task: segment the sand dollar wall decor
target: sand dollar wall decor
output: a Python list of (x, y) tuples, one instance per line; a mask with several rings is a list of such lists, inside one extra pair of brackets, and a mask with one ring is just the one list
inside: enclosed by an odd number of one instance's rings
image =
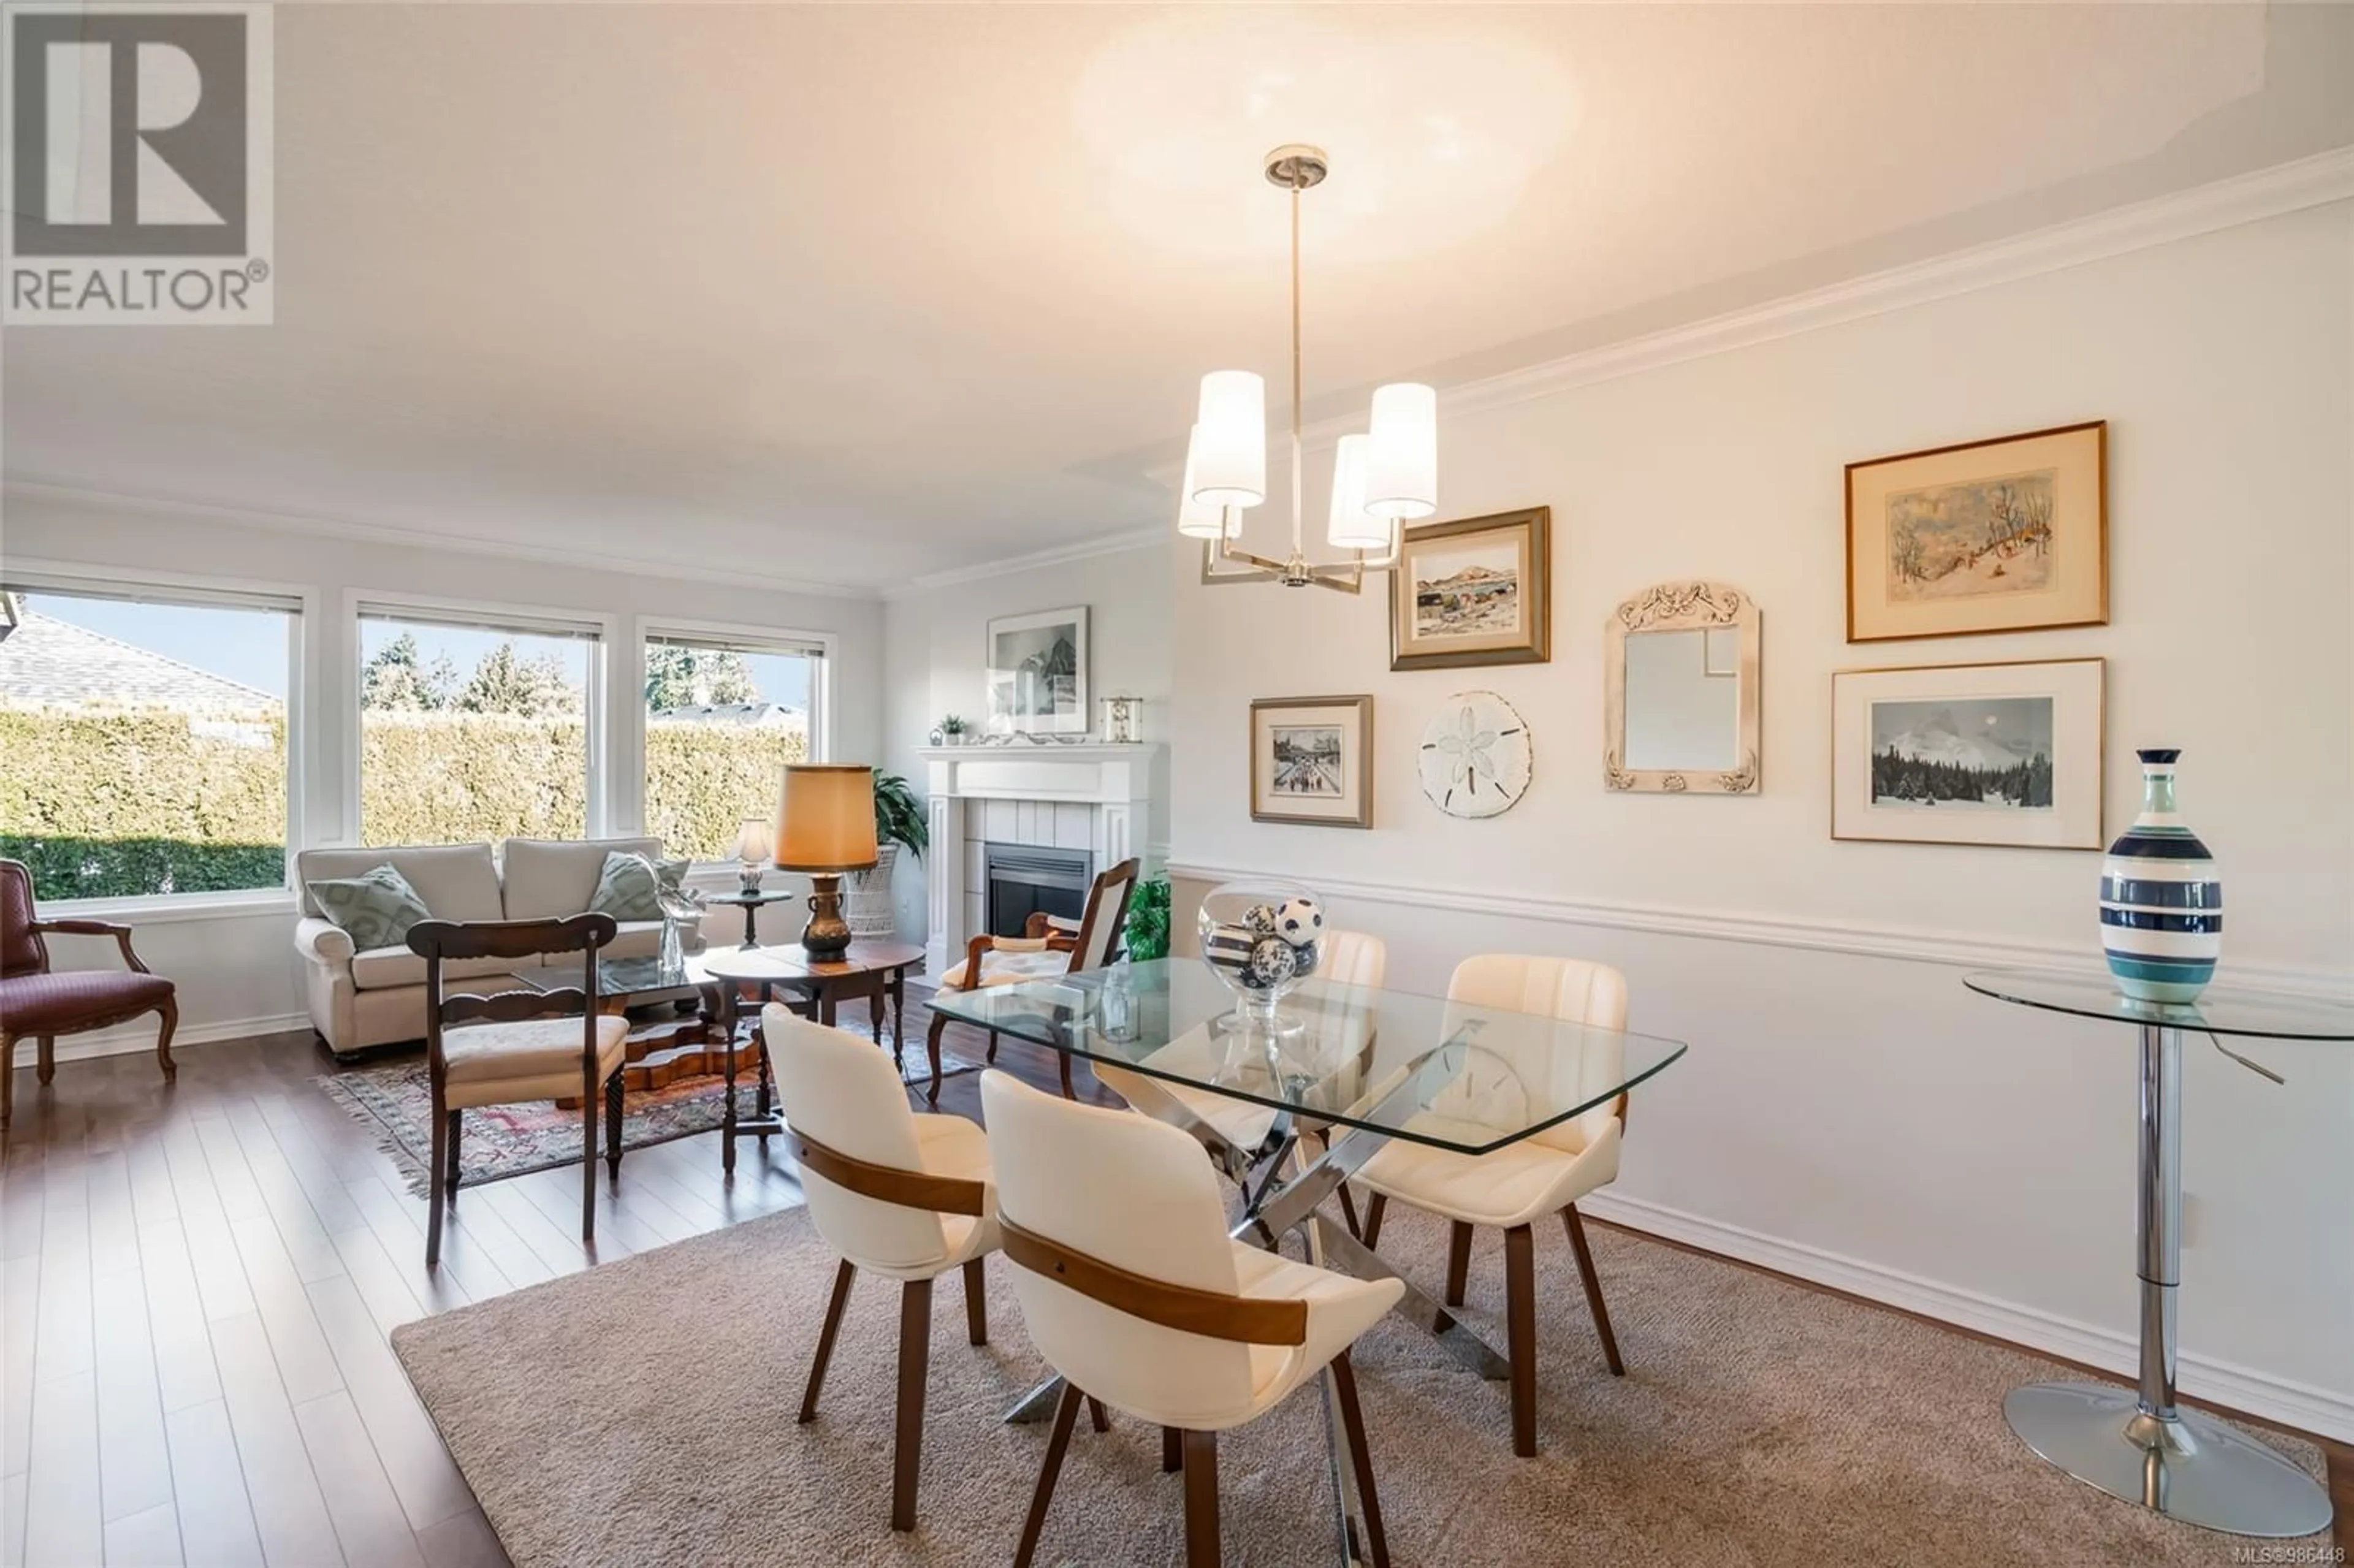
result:
[(1451, 816), (1474, 819), (1496, 816), (1511, 809), (1526, 792), (1532, 779), (1532, 753), (1527, 725), (1507, 701), (1491, 691), (1468, 691), (1446, 697), (1425, 730), (1417, 760), (1422, 789), (1434, 804)]

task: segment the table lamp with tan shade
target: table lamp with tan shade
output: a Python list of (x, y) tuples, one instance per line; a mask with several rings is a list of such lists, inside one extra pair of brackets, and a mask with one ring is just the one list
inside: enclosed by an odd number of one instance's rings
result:
[(776, 868), (811, 875), (811, 918), (801, 938), (803, 948), (813, 959), (840, 959), (852, 942), (852, 933), (841, 910), (841, 877), (843, 873), (873, 867), (878, 856), (875, 828), (873, 769), (869, 765), (787, 765), (784, 773), (773, 859)]

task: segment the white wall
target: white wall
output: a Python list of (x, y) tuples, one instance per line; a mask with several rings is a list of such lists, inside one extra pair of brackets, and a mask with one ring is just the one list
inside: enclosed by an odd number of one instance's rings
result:
[[(955, 712), (978, 728), (985, 714), (986, 623), (998, 617), (1085, 605), (1090, 609), (1089, 701), (1119, 693), (1144, 698), (1140, 739), (1162, 743), (1168, 740), (1173, 661), (1171, 638), (1172, 546), (1159, 542), (1068, 560), (1022, 567), (914, 590), (888, 600), (885, 616), (887, 734), (882, 750), (888, 767), (921, 786), (925, 771), (917, 754), (941, 716)], [(927, 932), (925, 869), (903, 857), (895, 887), (902, 938), (920, 942)], [(1159, 856), (1169, 841), (1167, 790), (1158, 789), (1147, 838), (1149, 854)], [(1101, 727), (1098, 704), (1089, 728)]]
[[(1176, 581), (1173, 861), (1181, 873), (1285, 872), (1325, 891), (1337, 921), (1387, 938), (1394, 984), (1440, 989), (1458, 959), (1483, 949), (1590, 954), (1629, 972), (1635, 1028), (1690, 1041), (1691, 1054), (1636, 1095), (1615, 1213), (1669, 1233), (2120, 1367), (2134, 1327), (2135, 1038), (2126, 1027), (2034, 1014), (1966, 992), (1967, 965), (2094, 960), (2096, 858), (2089, 853), (1831, 842), (1828, 678), (1836, 668), (2096, 656), (2108, 660), (2105, 816), (2114, 835), (2137, 810), (2136, 746), (2183, 747), (2182, 810), (2217, 852), (2231, 900), (2224, 980), (2340, 988), (2354, 980), (2354, 550), (2353, 206), (2343, 202), (1524, 400), (1442, 415), (1446, 517), (1547, 504), (1553, 510), (1553, 660), (1543, 665), (1390, 674), (1379, 599)], [(2179, 1309), (2187, 1388), (2354, 1438), (2354, 1047), (2279, 1044), (2250, 1049), (2290, 1078), (2276, 1089), (2194, 1042), (2186, 1070), (2186, 1180), (2193, 1211)], [(1869, 646), (1843, 642), (1842, 464), (1861, 458), (2097, 418), (2110, 421), (2111, 624), (2105, 628)], [(1611, 794), (1602, 784), (1602, 626), (1616, 602), (1657, 581), (1705, 577), (1744, 588), (1763, 608), (1764, 794), (1755, 799)], [(1377, 822), (1370, 833), (1249, 821), (1243, 714), (1254, 695), (1369, 692), (1377, 697)], [(1419, 731), (1443, 695), (1470, 686), (1502, 692), (1532, 726), (1536, 782), (1517, 810), (1490, 821), (1446, 819), (1420, 796), (1413, 765)]]
[[(836, 760), (874, 758), (882, 739), (882, 607), (878, 600), (793, 595), (733, 584), (629, 574), (239, 524), (234, 515), (15, 487), (8, 490), (1, 562), (32, 560), (115, 569), (268, 582), (302, 588), (313, 597), (302, 678), (319, 695), (303, 712), (319, 721), (296, 791), (308, 843), (334, 842), (344, 829), (345, 748), (355, 740), (357, 672), (346, 590), (410, 594), (575, 611), (613, 618), (615, 640), (606, 644), (608, 744), (613, 757), (635, 755), (619, 737), (642, 722), (631, 651), (642, 615), (834, 634), (831, 741)], [(154, 970), (172, 976), (179, 988), (182, 1040), (194, 1043), (307, 1024), (291, 943), (292, 897), (263, 897), (236, 915), (183, 910), (138, 916), (137, 950)], [(616, 765), (605, 826), (615, 834), (638, 831), (642, 782)], [(111, 942), (56, 942), (60, 967), (102, 967), (116, 961)], [(120, 1031), (59, 1042), (60, 1056), (124, 1046)], [(763, 910), (763, 937), (787, 940), (798, 904)], [(741, 929), (736, 910), (717, 913), (727, 940)]]

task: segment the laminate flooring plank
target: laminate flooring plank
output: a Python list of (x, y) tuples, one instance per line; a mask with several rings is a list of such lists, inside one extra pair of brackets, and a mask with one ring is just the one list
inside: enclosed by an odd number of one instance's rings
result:
[(103, 1540), (96, 1380), (90, 1372), (42, 1380), (35, 1390), (24, 1551), (27, 1568), (86, 1568), (103, 1560)]
[(239, 1458), (265, 1560), (275, 1568), (334, 1568), (344, 1562), (326, 1508), (277, 1369), (260, 1314), (257, 1311), (215, 1321), (210, 1328)]
[(376, 1456), (412, 1529), (421, 1530), (476, 1506), (472, 1493), (354, 1284), (347, 1277), (310, 1286), (315, 1311), (335, 1351), (354, 1408), (372, 1441)]
[(142, 1284), (147, 1303), (150, 1337), (161, 1402), (165, 1414), (217, 1400), (221, 1393), (201, 1295), (180, 1221), (167, 1220), (141, 1225)]
[(96, 1368), (100, 1445), (103, 1486), (103, 1520), (111, 1522), (170, 1505), (174, 1493), (163, 1404), (153, 1351), (148, 1306), (141, 1271), (136, 1266), (97, 1277), (93, 1283), (93, 1319), (96, 1336), (103, 1350)]
[(175, 1502), (185, 1560), (198, 1568), (260, 1568), (264, 1561), (226, 1400), (218, 1399), (172, 1412), (165, 1420), (175, 1479)]
[(294, 1413), (345, 1559), (352, 1568), (424, 1568), (424, 1561), (409, 1524), (348, 1393), (341, 1391), (297, 1406)]

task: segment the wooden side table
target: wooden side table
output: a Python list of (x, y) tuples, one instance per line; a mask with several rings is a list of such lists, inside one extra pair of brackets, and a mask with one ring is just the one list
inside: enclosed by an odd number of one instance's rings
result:
[(757, 985), (763, 1000), (777, 989), (790, 991), (822, 1024), (834, 1025), (839, 1002), (845, 995), (868, 998), (876, 1044), (883, 1046), (886, 1001), (893, 1017), (889, 1049), (903, 1050), (906, 974), (925, 961), (922, 947), (886, 941), (854, 940), (841, 959), (812, 960), (799, 945), (706, 954), (701, 965), (719, 992), (716, 1011), (725, 1053), (727, 1083), (723, 1124), (723, 1171), (734, 1171), (736, 1139), (740, 1136), (766, 1137), (786, 1131), (784, 1119), (776, 1107), (768, 1051), (756, 1028), (756, 1114), (748, 1118), (738, 1115), (737, 1092), (739, 1021), (744, 986)]

